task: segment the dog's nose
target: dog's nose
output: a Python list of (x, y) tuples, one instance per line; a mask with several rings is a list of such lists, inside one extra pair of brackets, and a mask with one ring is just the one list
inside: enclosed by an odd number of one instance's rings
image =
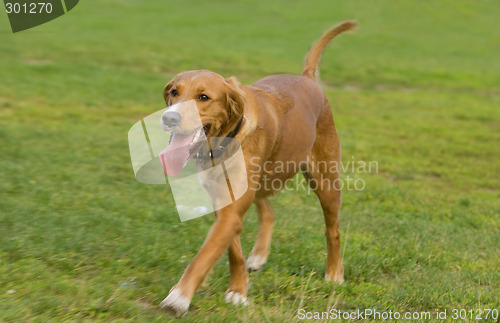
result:
[(162, 119), (165, 125), (169, 127), (171, 127), (175, 126), (179, 124), (181, 120), (181, 116), (178, 112), (174, 111), (168, 111), (163, 114)]

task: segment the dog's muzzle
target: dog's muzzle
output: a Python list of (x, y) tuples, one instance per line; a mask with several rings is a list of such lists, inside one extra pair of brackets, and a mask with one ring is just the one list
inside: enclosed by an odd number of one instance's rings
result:
[(168, 127), (174, 127), (181, 123), (181, 115), (176, 111), (167, 111), (163, 114), (162, 119), (163, 123)]
[(202, 127), (201, 121), (198, 109), (195, 100), (190, 100), (186, 101), (180, 102), (169, 107), (163, 114), (160, 121), (161, 127), (163, 131), (172, 131), (185, 134), (192, 133)]

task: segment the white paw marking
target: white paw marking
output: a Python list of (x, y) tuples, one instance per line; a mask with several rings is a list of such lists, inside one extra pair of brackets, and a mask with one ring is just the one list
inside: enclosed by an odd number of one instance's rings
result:
[(266, 262), (266, 257), (263, 257), (259, 255), (254, 255), (256, 256), (249, 256), (246, 262), (247, 269), (252, 271), (256, 271), (262, 268), (262, 267)]
[(162, 301), (160, 305), (162, 308), (170, 310), (174, 312), (179, 315), (185, 313), (188, 309), (190, 304), (190, 300), (181, 293), (179, 289), (175, 288), (175, 289), (171, 291), (167, 297)]
[(327, 275), (325, 275), (325, 280), (330, 281), (336, 282), (340, 284), (342, 284), (344, 282), (344, 278), (343, 275), (336, 274), (336, 275), (333, 276), (335, 277), (330, 277)]
[(236, 292), (232, 292), (227, 293), (225, 297), (226, 302), (230, 302), (234, 304), (235, 305), (241, 304), (246, 305), (248, 304), (247, 299), (247, 297)]

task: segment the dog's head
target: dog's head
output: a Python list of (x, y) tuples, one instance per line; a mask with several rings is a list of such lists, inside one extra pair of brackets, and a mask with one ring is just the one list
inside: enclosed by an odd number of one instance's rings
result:
[(163, 129), (184, 134), (188, 134), (197, 130), (193, 124), (194, 123), (189, 112), (182, 105), (183, 102), (194, 100), (196, 103), (201, 121), (207, 136), (219, 136), (229, 131), (239, 120), (243, 113), (243, 109), (245, 94), (242, 90), (239, 82), (233, 77), (226, 79), (216, 73), (206, 70), (195, 70), (181, 73), (174, 77), (165, 87), (163, 93), (164, 100), (169, 108), (163, 115), (161, 124)]
[[(177, 151), (173, 168), (180, 170), (191, 156), (195, 154), (201, 145), (196, 145), (204, 133), (206, 137), (221, 137), (226, 135), (235, 128), (242, 117), (245, 99), (245, 93), (241, 88), (241, 84), (233, 77), (226, 79), (216, 73), (206, 70), (195, 70), (181, 73), (174, 77), (165, 87), (163, 93), (164, 100), (169, 108), (163, 114), (161, 120), (161, 126), (164, 131), (172, 131), (173, 135), (168, 149)], [(192, 101), (196, 103), (196, 109), (193, 109)]]

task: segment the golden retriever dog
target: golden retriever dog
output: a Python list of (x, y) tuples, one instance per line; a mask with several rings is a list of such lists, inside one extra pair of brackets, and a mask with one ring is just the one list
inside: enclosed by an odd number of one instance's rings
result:
[[(319, 60), (323, 51), (334, 37), (345, 31), (355, 28), (357, 24), (353, 21), (345, 21), (327, 31), (312, 47), (306, 57), (302, 74), (298, 76), (285, 74), (267, 76), (250, 85), (241, 85), (234, 77), (226, 78), (207, 70), (186, 71), (177, 75), (164, 87), (163, 96), (168, 107), (174, 107), (185, 101), (195, 100), (203, 127), (179, 130), (183, 119), (182, 111), (168, 108), (162, 117), (163, 128), (173, 130), (170, 146), (188, 144), (204, 130), (206, 137), (229, 137), (238, 140), (244, 155), (248, 187), (242, 197), (215, 212), (215, 220), (201, 248), (180, 279), (161, 303), (162, 307), (178, 315), (186, 312), (197, 289), (224, 251), (228, 251), (230, 275), (229, 287), (226, 292), (226, 301), (236, 304), (247, 302), (248, 271), (259, 270), (266, 262), (269, 253), (274, 215), (268, 200), (279, 188), (268, 183), (279, 181), (284, 183), (300, 171), (319, 199), (324, 217), (327, 252), (325, 276), (326, 281), (343, 282), (343, 267), (341, 257), (339, 225), (339, 212), (341, 197), (338, 168), (328, 167), (312, 167), (311, 163), (322, 162), (338, 166), (340, 162), (340, 144), (329, 102), (316, 80)], [(257, 207), (260, 224), (257, 239), (246, 261), (240, 242), (244, 216), (253, 202)], [(177, 154), (173, 161), (182, 167), (189, 158), (198, 158), (197, 164), (214, 157), (195, 145), (195, 150)], [(300, 167), (282, 167), (294, 164)]]

